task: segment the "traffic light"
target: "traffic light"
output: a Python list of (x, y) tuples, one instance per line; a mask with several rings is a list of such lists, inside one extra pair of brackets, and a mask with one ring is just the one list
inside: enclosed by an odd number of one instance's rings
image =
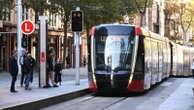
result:
[(73, 11), (71, 12), (71, 16), (72, 20), (71, 18), (72, 22), (71, 20), (72, 24), (71, 25), (72, 31), (77, 32), (78, 32), (82, 31), (82, 27), (83, 23), (82, 25), (83, 21), (83, 15), (82, 11)]

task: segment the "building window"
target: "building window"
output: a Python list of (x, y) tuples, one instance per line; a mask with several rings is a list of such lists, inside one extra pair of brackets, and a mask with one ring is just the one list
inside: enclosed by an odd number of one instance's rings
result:
[(50, 13), (49, 16), (49, 25), (52, 26), (56, 26), (57, 19), (56, 21), (56, 19), (57, 15), (55, 14)]
[(9, 21), (10, 21), (10, 15), (11, 17), (10, 13), (11, 15), (11, 10), (7, 8), (3, 8), (5, 9), (0, 10), (0, 20)]

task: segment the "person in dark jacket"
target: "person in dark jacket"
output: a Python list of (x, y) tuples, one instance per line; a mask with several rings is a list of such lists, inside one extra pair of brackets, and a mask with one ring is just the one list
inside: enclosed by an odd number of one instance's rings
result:
[(27, 70), (24, 64), (24, 61), (27, 55), (26, 56), (26, 52), (25, 50), (22, 56), (20, 56), (19, 61), (19, 62), (21, 66), (21, 78), (20, 83), (21, 87), (23, 87), (23, 83), (24, 83), (25, 76), (27, 73), (26, 74)]
[(24, 80), (25, 86), (25, 90), (31, 90), (31, 87), (30, 89), (29, 85), (31, 78), (31, 73), (29, 72), (31, 72), (33, 68), (31, 68), (30, 59), (30, 55), (26, 55), (28, 56), (24, 59), (24, 64), (27, 71), (26, 70), (25, 78), (25, 82)]
[(18, 71), (17, 57), (17, 53), (15, 52), (13, 52), (13, 54), (9, 59), (9, 71), (12, 78), (11, 87), (10, 88), (10, 92), (14, 93), (18, 91), (15, 90), (15, 83), (17, 79)]
[(58, 82), (61, 86), (61, 81), (62, 81), (61, 77), (61, 73), (62, 67), (61, 66), (60, 59), (58, 59), (56, 64), (55, 65), (54, 72), (55, 70), (55, 76), (54, 74), (55, 78), (54, 76), (55, 80), (54, 78), (56, 84), (58, 84)]
[(30, 66), (30, 81), (32, 84), (33, 80), (33, 69), (35, 64), (35, 60), (29, 52), (28, 54)]

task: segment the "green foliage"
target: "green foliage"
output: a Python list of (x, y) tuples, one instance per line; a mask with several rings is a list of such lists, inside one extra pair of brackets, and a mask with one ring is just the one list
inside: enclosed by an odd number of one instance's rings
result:
[(35, 10), (35, 12), (41, 13), (42, 14), (45, 10), (49, 10), (50, 13), (56, 13), (62, 15), (62, 20), (64, 20), (69, 21), (70, 15), (71, 10), (74, 10), (78, 5), (82, 11), (83, 9), (84, 15), (84, 21), (86, 25), (90, 26), (103, 23), (108, 23), (117, 22), (121, 20), (123, 15), (127, 14), (131, 14), (130, 15), (138, 12), (138, 10), (142, 10), (143, 6), (145, 6), (147, 7), (152, 0), (143, 0), (142, 2), (137, 2), (137, 0), (92, 0), (23, 0), (23, 4), (27, 7), (30, 7)]
[(151, 6), (153, 4), (153, 0), (133, 0), (134, 3), (133, 3), (140, 14), (141, 13), (145, 13), (147, 7)]
[(43, 14), (45, 10), (49, 8), (49, 3), (48, 5), (47, 0), (22, 0), (23, 5), (28, 8), (32, 8), (35, 12), (38, 12), (41, 16)]
[(102, 23), (115, 22), (120, 20), (121, 18), (121, 9), (123, 8), (123, 4), (121, 1), (117, 0), (111, 0), (111, 3), (110, 0), (82, 0), (78, 1), (74, 0), (65, 0), (67, 1), (61, 0), (54, 0), (52, 1), (51, 2), (51, 8), (53, 12), (55, 12), (63, 14), (65, 14), (61, 12), (65, 12), (68, 17), (70, 15), (70, 11), (75, 9), (78, 5), (80, 8), (84, 13), (84, 22), (88, 25), (94, 25)]
[(121, 2), (117, 0), (112, 0), (111, 2), (108, 0), (94, 0), (94, 2), (86, 2), (86, 0), (85, 0), (85, 4), (84, 2), (80, 2), (84, 4), (84, 5), (81, 6), (81, 10), (82, 8), (85, 14), (85, 22), (88, 24), (85, 24), (90, 26), (99, 24), (104, 23), (110, 23), (119, 21), (122, 17), (119, 8), (120, 10), (120, 6)]

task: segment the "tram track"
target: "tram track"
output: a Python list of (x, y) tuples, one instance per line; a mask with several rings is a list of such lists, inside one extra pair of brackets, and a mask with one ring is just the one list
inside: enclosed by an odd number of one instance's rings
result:
[(129, 97), (124, 97), (126, 98), (123, 98), (107, 106), (101, 109), (101, 110), (105, 110), (110, 107), (125, 100)]
[(147, 92), (142, 95), (119, 95), (109, 95), (109, 94), (105, 96), (99, 95), (95, 95), (91, 93), (84, 96), (73, 99), (69, 101), (42, 109), (43, 110), (87, 110), (116, 110), (120, 109), (135, 110), (145, 110), (143, 109), (150, 110), (154, 110), (155, 107), (159, 107), (171, 94), (172, 93), (180, 86), (185, 79), (180, 79), (178, 80), (173, 78), (171, 79), (170, 79), (157, 86), (148, 92)]
[[(61, 108), (65, 108), (65, 110), (91, 110), (89, 109), (96, 110), (105, 110), (110, 107), (122, 101), (123, 101), (129, 97), (106, 97), (96, 96), (92, 94), (90, 94), (79, 98), (77, 98), (72, 100), (67, 102), (68, 103), (58, 104), (57, 106)], [(49, 109), (44, 108), (46, 109), (40, 109), (43, 110), (47, 110)], [(52, 107), (50, 107), (49, 110), (52, 109)], [(56, 105), (55, 107), (55, 109), (56, 109)], [(59, 109), (57, 109), (57, 110), (61, 110)]]

